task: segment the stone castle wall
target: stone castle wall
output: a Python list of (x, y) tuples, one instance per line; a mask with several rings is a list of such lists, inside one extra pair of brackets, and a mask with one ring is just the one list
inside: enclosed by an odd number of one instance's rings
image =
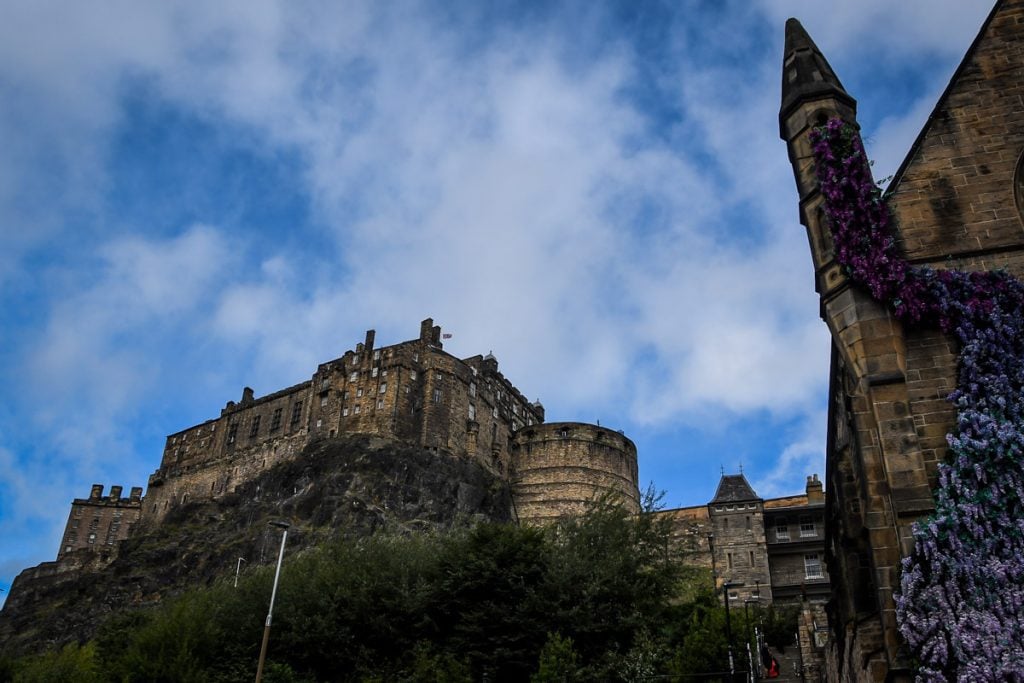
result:
[(71, 509), (57, 557), (58, 561), (76, 550), (98, 550), (105, 546), (111, 546), (128, 537), (134, 525), (140, 519), (142, 487), (133, 487), (128, 498), (121, 496), (123, 488), (119, 486), (112, 486), (109, 495), (103, 496), (103, 484), (93, 484), (89, 498), (83, 499), (75, 499), (72, 503)]
[(513, 443), (513, 494), (518, 517), (521, 522), (535, 524), (582, 512), (590, 502), (609, 494), (618, 497), (633, 513), (640, 510), (636, 448), (632, 441), (619, 432), (593, 425), (574, 422), (536, 424), (517, 433)]

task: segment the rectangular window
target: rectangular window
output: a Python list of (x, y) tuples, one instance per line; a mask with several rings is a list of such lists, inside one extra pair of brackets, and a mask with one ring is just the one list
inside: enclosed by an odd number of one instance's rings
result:
[(472, 398), (476, 396), (476, 384), (472, 381), (469, 386), (469, 394)]
[(727, 553), (727, 563), (728, 569), (732, 570), (733, 568), (733, 555), (730, 551), (730, 553)]
[(493, 419), (498, 417), (498, 409), (497, 405), (496, 405), (492, 407), (492, 415)]
[(468, 410), (468, 415), (469, 419), (475, 421), (476, 417), (476, 412), (475, 405), (469, 403)]
[(362, 397), (363, 393), (363, 389), (360, 387), (361, 388), (357, 388), (356, 395), (358, 397)]
[(343, 416), (348, 416), (349, 414), (349, 409), (348, 407), (344, 407), (342, 412)]
[(824, 578), (821, 562), (819, 555), (815, 553), (813, 554), (807, 554), (804, 556), (805, 570), (805, 579), (820, 579)]
[(371, 371), (371, 376), (375, 378), (378, 376), (379, 370), (377, 367), (373, 367)]
[(358, 371), (352, 371), (349, 377), (349, 381), (352, 382), (356, 382), (358, 379), (359, 375)]
[(356, 404), (354, 408), (354, 414), (359, 414), (360, 412), (360, 405)]
[(380, 350), (375, 350), (373, 353), (373, 358), (374, 360), (378, 360), (380, 357)]
[(749, 551), (749, 564), (752, 569), (755, 565), (754, 553), (753, 551)]
[(746, 518), (746, 530), (751, 532), (752, 528), (751, 516), (747, 515)]
[(439, 381), (441, 381), (443, 378), (442, 374), (439, 372), (434, 373), (436, 374), (435, 379)]
[(256, 415), (253, 419), (249, 434), (249, 438), (254, 437), (258, 435), (261, 419), (261, 415)]
[(775, 531), (776, 539), (782, 541), (789, 541), (790, 537), (787, 523), (784, 521), (779, 521), (776, 525)]
[(270, 427), (270, 431), (275, 431), (279, 429), (281, 425), (282, 408), (276, 408), (273, 413)]
[(411, 381), (415, 381), (417, 378), (417, 374), (416, 370), (411, 370), (409, 374), (409, 377)]
[(817, 535), (815, 525), (813, 519), (809, 516), (802, 516), (800, 519), (800, 537), (813, 537)]
[(419, 356), (418, 352), (414, 352), (413, 355), (413, 361), (418, 362), (419, 358)]
[(300, 420), (303, 401), (299, 400), (293, 404), (291, 419), (291, 424), (296, 425)]
[(385, 369), (384, 368), (381, 372), (381, 377), (387, 377), (388, 373), (389, 372)]
[(328, 401), (328, 397), (326, 395), (322, 395), (320, 401), (320, 406), (322, 407), (326, 406)]
[(433, 402), (438, 405), (441, 401), (442, 395), (441, 389), (435, 388), (433, 391)]
[(329, 387), (329, 380), (328, 378), (324, 378), (321, 382), (320, 387), (321, 391), (326, 391)]
[(227, 443), (232, 444), (235, 442), (237, 434), (238, 424), (234, 423), (229, 426), (229, 429), (227, 435)]
[(352, 364), (353, 366), (358, 364), (359, 360), (359, 358), (358, 354), (354, 354), (352, 358)]
[(319, 429), (321, 428), (322, 424), (322, 419), (318, 419), (316, 423), (316, 428)]
[(377, 402), (377, 409), (383, 409), (384, 407), (384, 403), (383, 399), (379, 399)]
[(387, 383), (381, 383), (379, 387), (378, 394), (382, 394), (386, 393), (387, 385)]

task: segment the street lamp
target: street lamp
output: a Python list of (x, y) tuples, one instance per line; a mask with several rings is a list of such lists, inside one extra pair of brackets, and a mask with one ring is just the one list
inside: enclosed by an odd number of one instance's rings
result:
[(725, 603), (726, 624), (730, 675), (730, 681), (734, 681), (735, 670), (733, 640), (731, 626), (729, 604), (729, 596), (728, 592), (730, 589), (743, 586), (744, 582), (739, 582), (725, 581), (722, 586)]
[(244, 557), (239, 557), (236, 566), (236, 573), (234, 581), (234, 587), (237, 588), (240, 570), (241, 563), (246, 561)]
[(273, 521), (268, 524), (282, 529), (282, 537), (279, 555), (275, 572), (271, 596), (260, 652), (256, 677), (256, 683), (261, 683), (272, 618), (272, 613), (284, 552), (288, 529), (290, 528), (290, 524), (282, 521)]

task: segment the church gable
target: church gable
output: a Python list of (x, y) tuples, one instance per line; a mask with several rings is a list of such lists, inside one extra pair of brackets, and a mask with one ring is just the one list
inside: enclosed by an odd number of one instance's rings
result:
[[(902, 246), (910, 260), (943, 263), (948, 256), (972, 258), (982, 251), (989, 252), (1020, 247), (1024, 232), (1020, 209), (1024, 191), (1020, 161), (1024, 145), (1024, 43), (1019, 25), (1024, 24), (1024, 0), (1000, 1), (981, 30), (891, 184), (888, 194), (899, 227)], [(1024, 264), (1003, 263), (1015, 271)]]

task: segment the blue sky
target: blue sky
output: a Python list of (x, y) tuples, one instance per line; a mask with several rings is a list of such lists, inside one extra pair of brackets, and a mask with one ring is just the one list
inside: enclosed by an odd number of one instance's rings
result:
[(81, 3), (32, 1), (0, 4), (0, 454), (0, 589), (24, 567), (54, 558), (71, 498), (87, 495), (91, 483), (143, 485), (159, 461), (164, 436), (211, 417), (246, 384), (263, 394), (308, 378), (318, 363), (339, 356), (375, 327), (380, 345), (413, 338), (428, 315), (454, 335), (445, 348), (460, 357), (493, 351), (507, 377), (545, 405), (549, 420), (595, 421), (624, 430), (639, 446), (641, 480), (664, 490), (668, 506), (701, 504), (711, 497), (721, 471), (742, 468), (765, 497), (802, 491), (805, 475), (823, 471), (828, 350), (791, 174), (777, 125), (784, 20), (799, 17), (859, 104), (860, 118), (879, 177), (893, 173), (990, 9), (989, 2), (670, 2), (365, 2)]

